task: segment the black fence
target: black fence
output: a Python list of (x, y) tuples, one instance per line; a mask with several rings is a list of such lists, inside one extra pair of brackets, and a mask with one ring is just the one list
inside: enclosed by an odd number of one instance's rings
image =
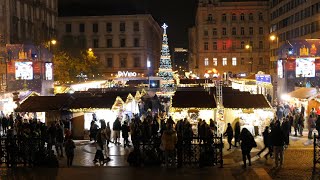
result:
[(320, 140), (318, 136), (316, 136), (315, 132), (314, 134), (314, 150), (313, 165), (313, 172), (317, 171), (316, 170), (317, 164), (320, 164)]
[[(213, 166), (220, 165), (218, 166), (223, 167), (223, 141), (222, 137), (214, 137), (210, 139), (204, 139), (200, 140), (196, 137), (186, 140), (178, 141), (176, 147), (171, 156), (170, 161), (170, 165), (175, 167), (190, 166), (196, 167)], [(138, 149), (140, 151), (135, 150), (128, 158), (129, 164), (135, 166), (160, 166), (165, 164), (165, 156), (164, 151), (162, 151), (160, 147), (161, 141), (160, 139), (152, 139), (151, 141), (139, 143), (139, 147), (134, 149)]]
[(50, 154), (46, 149), (45, 144), (45, 140), (41, 138), (21, 137), (1, 137), (0, 140), (0, 161), (1, 165), (5, 165), (4, 164), (8, 167), (26, 166), (30, 167), (39, 166), (44, 166), (45, 164), (49, 165), (48, 160), (50, 159), (49, 154)]

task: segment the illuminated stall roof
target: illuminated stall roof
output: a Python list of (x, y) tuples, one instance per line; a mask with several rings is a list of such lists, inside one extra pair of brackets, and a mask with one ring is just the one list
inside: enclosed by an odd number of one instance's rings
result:
[(68, 106), (72, 100), (72, 98), (71, 97), (67, 98), (63, 96), (31, 96), (23, 102), (20, 106), (20, 107), (15, 110), (18, 112), (41, 112), (58, 111), (62, 110), (68, 107)]
[(176, 91), (174, 96), (172, 98), (172, 107), (175, 108), (207, 108), (212, 109), (217, 107), (214, 97), (207, 92), (203, 91)]
[(302, 87), (298, 89), (296, 89), (296, 90), (289, 93), (288, 95), (293, 98), (302, 99), (310, 99), (315, 97), (320, 94), (318, 93), (316, 88), (310, 88)]
[(272, 108), (265, 97), (261, 94), (223, 94), (223, 104), (224, 108), (230, 108), (241, 109), (239, 108), (248, 109), (252, 108), (255, 109), (261, 109)]

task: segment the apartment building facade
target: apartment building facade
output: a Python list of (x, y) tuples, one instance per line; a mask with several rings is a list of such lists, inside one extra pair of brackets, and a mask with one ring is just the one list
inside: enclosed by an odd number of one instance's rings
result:
[(195, 26), (189, 29), (189, 45), (190, 69), (201, 78), (207, 78), (228, 73), (234, 76), (242, 74), (248, 75), (262, 71), (268, 73), (269, 59), (269, 26), (268, 1), (257, 1), (235, 2), (220, 0), (199, 0), (196, 13)]
[(65, 46), (70, 40), (77, 42), (83, 49), (87, 49), (91, 48), (100, 61), (100, 70), (103, 74), (105, 78), (110, 79), (118, 77), (126, 77), (130, 76), (141, 77), (146, 77), (150, 75), (154, 75), (158, 69), (159, 65), (161, 45), (162, 31), (158, 24), (151, 15), (145, 14), (139, 15), (119, 15), (97, 16), (83, 16), (59, 17), (58, 22), (58, 38)]

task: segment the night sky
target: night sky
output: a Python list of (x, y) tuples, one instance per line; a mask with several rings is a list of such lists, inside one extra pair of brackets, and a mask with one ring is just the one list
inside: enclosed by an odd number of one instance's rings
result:
[(120, 15), (133, 14), (150, 13), (154, 18), (160, 25), (166, 22), (169, 27), (167, 31), (170, 45), (170, 48), (181, 47), (188, 48), (188, 28), (193, 26), (195, 18), (196, 0), (59, 0), (59, 16), (69, 16), (88, 15), (92, 16), (97, 15), (108, 15), (115, 14)]

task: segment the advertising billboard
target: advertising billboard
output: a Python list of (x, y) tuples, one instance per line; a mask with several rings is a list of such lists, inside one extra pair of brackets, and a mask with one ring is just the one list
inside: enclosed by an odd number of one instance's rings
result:
[(296, 61), (296, 77), (315, 77), (315, 58), (297, 58)]
[(18, 80), (32, 80), (33, 78), (33, 69), (32, 62), (15, 62), (15, 79)]
[(51, 63), (45, 63), (45, 80), (53, 80), (53, 64)]

